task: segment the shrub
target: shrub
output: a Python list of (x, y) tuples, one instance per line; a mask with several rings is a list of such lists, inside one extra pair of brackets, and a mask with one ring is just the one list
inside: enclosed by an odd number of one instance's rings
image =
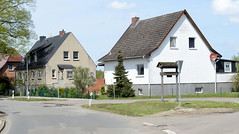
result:
[(114, 85), (109, 85), (107, 86), (108, 88), (106, 93), (108, 97), (113, 97), (114, 95)]
[(83, 96), (82, 92), (80, 92), (82, 91), (76, 88), (70, 88), (69, 91), (69, 96), (67, 97), (72, 98), (82, 98)]
[(232, 78), (234, 85), (234, 90), (235, 92), (239, 92), (239, 71), (238, 73), (232, 76)]
[(101, 95), (106, 95), (105, 87), (103, 86), (101, 86), (100, 91)]
[(40, 85), (36, 88), (39, 89), (49, 89), (47, 85), (43, 84), (41, 85)]
[(0, 94), (3, 94), (6, 89), (7, 86), (6, 83), (0, 83)]

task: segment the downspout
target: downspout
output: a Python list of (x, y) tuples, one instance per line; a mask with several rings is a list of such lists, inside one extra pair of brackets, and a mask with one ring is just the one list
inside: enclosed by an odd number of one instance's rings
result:
[(44, 84), (48, 85), (46, 83), (46, 66), (42, 67), (44, 68), (45, 74)]
[(146, 60), (148, 63), (148, 96), (151, 96), (151, 88), (150, 75), (150, 59), (148, 58), (144, 58), (146, 57), (144, 56), (142, 57), (145, 59), (146, 59)]

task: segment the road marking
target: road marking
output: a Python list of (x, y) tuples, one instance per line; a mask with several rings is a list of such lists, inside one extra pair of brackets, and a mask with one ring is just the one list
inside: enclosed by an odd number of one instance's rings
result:
[(169, 134), (176, 134), (176, 133), (170, 130), (163, 130), (163, 131), (168, 133)]

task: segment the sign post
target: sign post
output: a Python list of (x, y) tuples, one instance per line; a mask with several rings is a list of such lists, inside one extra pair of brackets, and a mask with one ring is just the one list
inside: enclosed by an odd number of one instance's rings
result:
[(211, 53), (210, 56), (210, 60), (214, 61), (215, 63), (215, 93), (217, 93), (217, 80), (216, 67), (216, 63), (220, 60), (216, 60), (218, 59), (217, 54), (213, 53)]
[(180, 78), (181, 71), (183, 63), (183, 60), (180, 60), (176, 61), (178, 67), (178, 71), (179, 75), (178, 74), (179, 78), (178, 76), (179, 81), (178, 79), (179, 85), (179, 106), (181, 106), (181, 91)]

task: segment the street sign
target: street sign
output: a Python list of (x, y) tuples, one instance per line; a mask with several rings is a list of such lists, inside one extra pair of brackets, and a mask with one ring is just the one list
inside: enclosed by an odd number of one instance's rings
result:
[(213, 53), (211, 53), (210, 56), (210, 60), (211, 60), (215, 61), (217, 58), (217, 54)]
[(178, 68), (178, 72), (180, 73), (182, 68), (183, 60), (179, 60), (177, 61), (176, 61)]

